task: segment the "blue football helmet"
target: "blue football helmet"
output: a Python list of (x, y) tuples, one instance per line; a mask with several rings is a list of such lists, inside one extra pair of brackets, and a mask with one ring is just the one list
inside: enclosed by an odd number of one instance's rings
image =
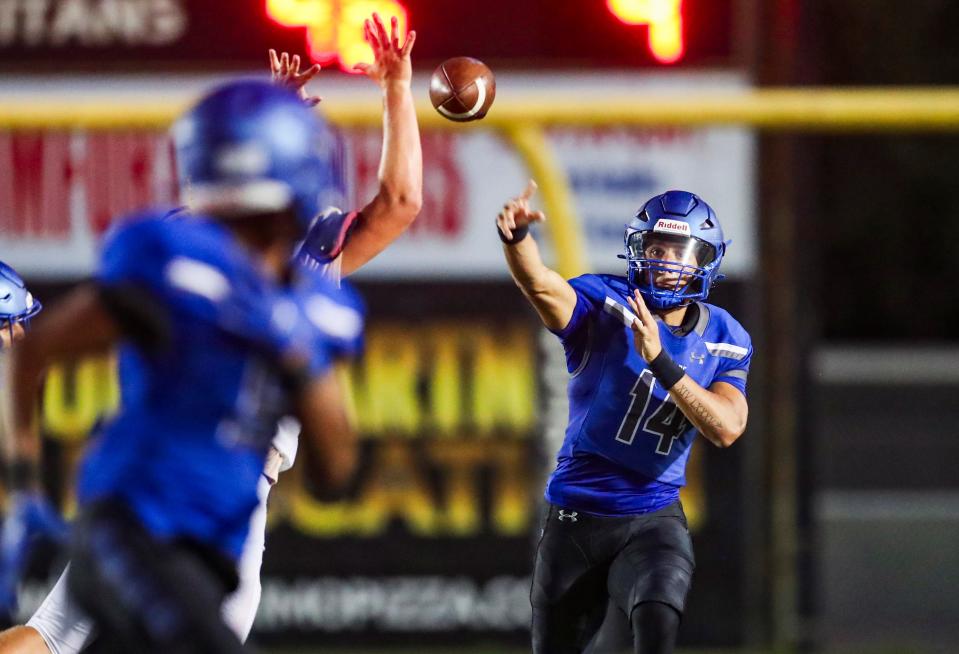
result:
[(31, 318), (41, 310), (42, 306), (27, 289), (23, 280), (14, 269), (0, 261), (0, 328), (9, 330), (12, 341), (14, 325), (19, 324), (26, 326)]
[(292, 208), (305, 231), (322, 208), (339, 197), (342, 177), (337, 170), (341, 158), (338, 140), (326, 123), (293, 92), (265, 81), (244, 80), (227, 83), (212, 91), (176, 122), (172, 129), (182, 200), (195, 213), (214, 212), (221, 215), (238, 215), (273, 212)]
[(722, 229), (713, 209), (695, 194), (684, 191), (672, 190), (652, 198), (645, 203), (626, 227), (624, 239), (629, 284), (638, 289), (649, 307), (660, 311), (685, 306), (696, 301), (705, 300), (713, 284), (722, 279), (719, 268), (729, 242), (724, 240)]

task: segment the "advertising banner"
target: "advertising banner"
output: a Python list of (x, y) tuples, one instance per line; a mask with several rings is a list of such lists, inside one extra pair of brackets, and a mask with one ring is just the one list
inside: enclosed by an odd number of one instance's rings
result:
[[(92, 272), (98, 239), (117, 215), (156, 204), (176, 204), (175, 172), (170, 144), (165, 132), (46, 132), (0, 132), (0, 243), (0, 257), (26, 275), (51, 279), (83, 276)], [(592, 129), (555, 128), (549, 132), (549, 144), (567, 175), (586, 243), (582, 244), (593, 269), (604, 272), (620, 271), (623, 228), (645, 199), (672, 188), (693, 190), (713, 206), (734, 244), (722, 265), (729, 276), (745, 275), (755, 270), (753, 136), (746, 130), (731, 128), (648, 130), (605, 127)], [(506, 279), (493, 222), (503, 204), (523, 189), (529, 175), (524, 163), (507, 140), (492, 132), (424, 133), (424, 207), (410, 231), (358, 273), (359, 279), (479, 278)], [(348, 130), (341, 133), (346, 175), (346, 208), (360, 208), (376, 193), (381, 141), (379, 130)]]

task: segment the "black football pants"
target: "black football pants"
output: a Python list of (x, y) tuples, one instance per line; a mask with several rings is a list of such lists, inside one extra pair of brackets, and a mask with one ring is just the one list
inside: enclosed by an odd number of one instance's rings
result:
[(71, 596), (96, 624), (98, 637), (87, 651), (100, 653), (145, 654), (238, 654), (249, 651), (222, 621), (220, 608), (224, 598), (237, 585), (235, 564), (218, 554), (190, 542), (162, 543), (156, 541), (125, 506), (117, 502), (105, 501), (92, 504), (84, 510), (76, 526), (68, 588)]
[(533, 614), (532, 637), (534, 654), (577, 654), (584, 651), (604, 620), (609, 598), (632, 623), (638, 653), (671, 651), (695, 567), (692, 545), (681, 504), (677, 502), (654, 513), (618, 518), (592, 516), (554, 506), (550, 506), (536, 556), (531, 594)]

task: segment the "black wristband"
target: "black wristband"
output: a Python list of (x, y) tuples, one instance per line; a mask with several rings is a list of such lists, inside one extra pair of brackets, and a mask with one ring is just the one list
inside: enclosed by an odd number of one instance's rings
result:
[(9, 463), (7, 467), (7, 486), (9, 490), (16, 492), (30, 490), (36, 488), (38, 475), (35, 463), (26, 459), (20, 459), (18, 458)]
[(497, 225), (497, 232), (501, 241), (505, 244), (512, 245), (518, 243), (527, 237), (529, 233), (529, 225), (523, 225), (525, 226), (514, 228), (512, 231), (512, 238), (507, 238), (504, 233), (500, 229)]
[(648, 367), (662, 387), (667, 391), (673, 387), (687, 373), (667, 354), (665, 350), (661, 350), (660, 354), (647, 364)]

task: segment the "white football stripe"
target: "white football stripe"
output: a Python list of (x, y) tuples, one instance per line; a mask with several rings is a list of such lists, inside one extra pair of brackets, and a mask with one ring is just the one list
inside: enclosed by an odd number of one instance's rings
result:
[(479, 113), (485, 103), (487, 93), (485, 77), (478, 77), (475, 81), (478, 91), (477, 101), (471, 109), (465, 112), (459, 113), (455, 113), (450, 111), (441, 105), (436, 109), (444, 116), (451, 119), (459, 119), (470, 118)]
[(312, 296), (306, 303), (306, 315), (315, 326), (334, 338), (347, 339), (356, 338), (362, 329), (363, 323), (362, 316), (353, 308), (339, 304), (322, 295), (317, 294)]
[(204, 297), (214, 302), (222, 300), (230, 291), (230, 284), (226, 276), (210, 264), (185, 257), (176, 257), (168, 263), (165, 269), (165, 276), (170, 285), (180, 290)]
[(715, 356), (719, 356), (739, 360), (745, 358), (748, 353), (748, 349), (744, 347), (739, 346), (728, 343), (718, 343), (704, 342), (709, 353)]
[(636, 318), (635, 314), (632, 313), (630, 309), (607, 296), (604, 303), (604, 311), (619, 318), (625, 326), (630, 327)]

